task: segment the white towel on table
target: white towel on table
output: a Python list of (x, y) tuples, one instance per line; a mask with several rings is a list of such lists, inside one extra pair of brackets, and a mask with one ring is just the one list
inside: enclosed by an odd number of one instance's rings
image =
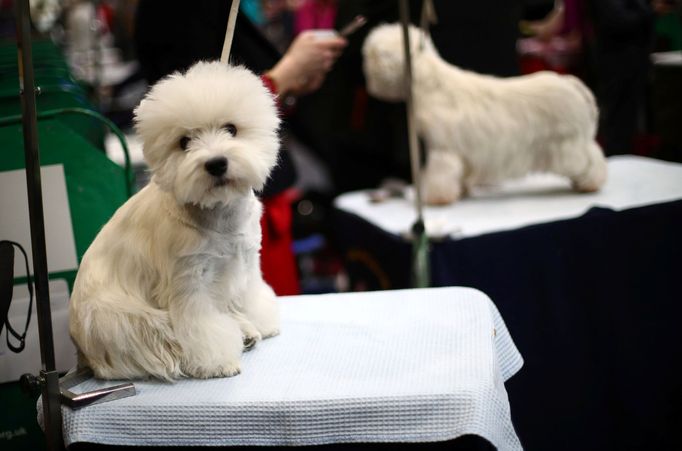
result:
[[(173, 384), (157, 382), (135, 382), (138, 395), (76, 410), (63, 407), (65, 444), (79, 442), (140, 446), (268, 446), (384, 442), (425, 442), (449, 440), (469, 433), (484, 437), (500, 450), (522, 449), (511, 422), (509, 403), (503, 382), (519, 370), (523, 363), (496, 308), (485, 294), (470, 288), (442, 288), (280, 298), (283, 334), (259, 343), (254, 350), (244, 355), (241, 375), (231, 378), (204, 380), (183, 380)], [(109, 386), (113, 383), (90, 380), (72, 390), (78, 392)], [(39, 419), (42, 423), (42, 411), (39, 404)]]

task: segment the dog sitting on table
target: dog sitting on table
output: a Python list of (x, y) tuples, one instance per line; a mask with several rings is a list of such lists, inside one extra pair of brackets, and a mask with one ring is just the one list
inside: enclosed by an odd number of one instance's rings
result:
[[(568, 177), (576, 191), (589, 192), (598, 190), (605, 183), (607, 172), (605, 157), (595, 138), (597, 128), (598, 112), (593, 95), (583, 83), (573, 76), (546, 72), (504, 79), (468, 72), (448, 63), (441, 58), (429, 37), (419, 29), (409, 26), (410, 48), (413, 61), (413, 81), (414, 107), (418, 134), (424, 139), (427, 149), (426, 165), (422, 173), (422, 188), (425, 201), (430, 204), (448, 204), (458, 200), (471, 186), (492, 184), (536, 172), (551, 172)], [(405, 99), (403, 34), (400, 24), (379, 25), (368, 36), (363, 46), (363, 66), (369, 94), (383, 100), (400, 101)]]
[(279, 332), (279, 317), (273, 290), (263, 281), (259, 264), (261, 203), (253, 192), (262, 188), (277, 160), (279, 119), (273, 97), (257, 76), (242, 67), (234, 67), (215, 62), (199, 62), (184, 73), (173, 74), (154, 85), (135, 111), (136, 129), (143, 141), (143, 153), (153, 175), (150, 183), (125, 203), (102, 229), (82, 259), (70, 303), (70, 333), (79, 351), (79, 364), (91, 367), (97, 377), (107, 379), (128, 379), (152, 377), (169, 380), (185, 377), (207, 378), (238, 375), (242, 350)]

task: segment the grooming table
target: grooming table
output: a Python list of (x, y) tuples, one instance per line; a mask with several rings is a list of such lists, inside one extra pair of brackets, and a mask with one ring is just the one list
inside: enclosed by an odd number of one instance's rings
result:
[[(147, 446), (286, 446), (350, 443), (432, 442), (444, 441), (471, 434), (483, 437), (500, 450), (522, 449), (513, 427), (504, 382), (521, 368), (523, 361), (509, 335), (503, 321), (490, 299), (479, 291), (467, 288), (443, 288), (280, 298), (282, 335), (263, 341), (243, 357), (242, 373), (236, 377), (204, 380), (182, 380), (173, 384), (158, 382), (135, 382), (138, 395), (77, 410), (63, 407), (66, 446), (79, 442), (114, 445)], [(112, 384), (91, 379), (72, 390), (78, 393)], [(39, 405), (39, 423), (43, 413)]]
[[(449, 207), (425, 208), (426, 226), (432, 238), (430, 253), (432, 286), (471, 286), (489, 295), (501, 313), (525, 361), (523, 370), (505, 385), (511, 401), (514, 426), (526, 450), (563, 450), (682, 449), (679, 376), (682, 372), (682, 328), (678, 327), (682, 311), (680, 273), (682, 266), (682, 164), (632, 156), (608, 158), (609, 180), (600, 192), (589, 194), (572, 193), (566, 180), (550, 176), (535, 176), (496, 188), (487, 188)], [(352, 287), (401, 288), (409, 284), (412, 244), (402, 236), (414, 220), (414, 207), (406, 199), (393, 199), (381, 204), (371, 204), (366, 193), (349, 193), (337, 199), (334, 221), (336, 244), (346, 254)]]
[[(682, 164), (672, 163), (636, 156), (615, 156), (608, 159), (608, 179), (604, 187), (596, 193), (577, 193), (572, 191), (568, 179), (550, 174), (537, 174), (496, 186), (474, 188), (470, 196), (448, 206), (424, 207), (425, 229), (430, 237), (438, 239), (450, 238), (455, 239), (469, 238), (485, 234), (517, 229), (526, 226), (579, 217), (594, 207), (608, 208), (616, 211), (682, 199)], [(359, 191), (341, 195), (335, 201), (335, 208), (352, 214), (390, 234), (401, 236), (409, 232), (415, 220), (415, 213), (410, 191), (407, 199), (393, 199), (380, 203), (372, 203), (367, 192)]]

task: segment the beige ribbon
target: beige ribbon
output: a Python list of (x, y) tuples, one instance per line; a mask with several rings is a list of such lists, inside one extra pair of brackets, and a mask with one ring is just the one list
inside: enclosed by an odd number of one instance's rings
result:
[(228, 64), (236, 23), (236, 19), (238, 14), (240, 0), (232, 0), (232, 3), (227, 25), (225, 37), (220, 60), (223, 64)]

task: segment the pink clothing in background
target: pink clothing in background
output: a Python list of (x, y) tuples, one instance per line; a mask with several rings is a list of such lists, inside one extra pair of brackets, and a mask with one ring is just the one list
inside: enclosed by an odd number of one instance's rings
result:
[(585, 0), (564, 0), (564, 23), (560, 34), (567, 34), (573, 32), (579, 32), (582, 39), (590, 39), (593, 35), (593, 30), (588, 18), (586, 9), (587, 7)]
[(329, 29), (334, 28), (337, 9), (337, 3), (333, 0), (305, 0), (295, 14), (294, 34), (296, 35), (305, 30), (314, 29)]

